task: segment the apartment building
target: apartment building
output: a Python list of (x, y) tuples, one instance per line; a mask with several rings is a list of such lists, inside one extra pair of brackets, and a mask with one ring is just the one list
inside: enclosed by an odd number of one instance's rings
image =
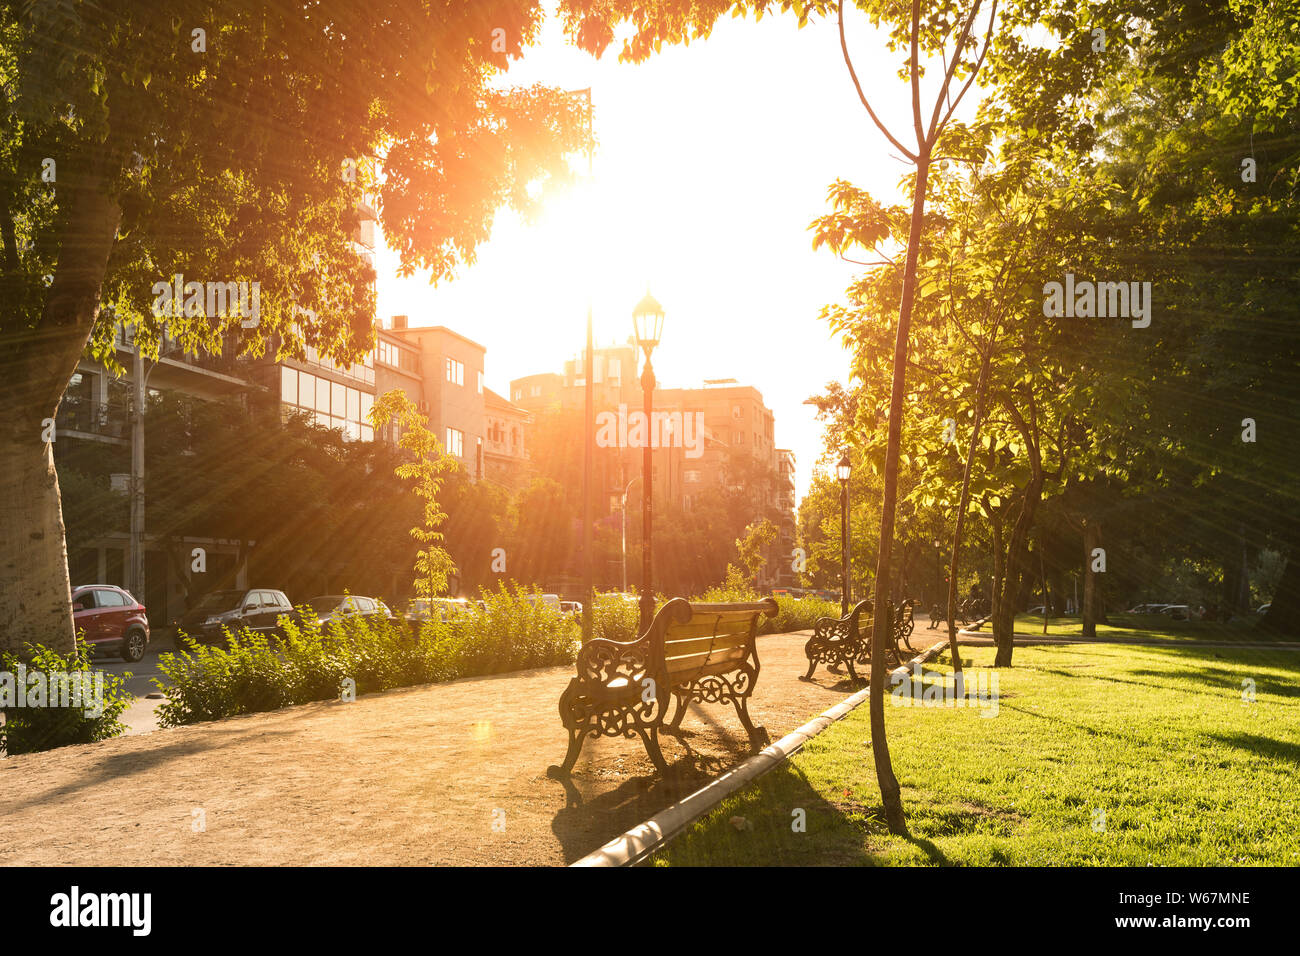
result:
[(528, 476), (528, 457), (526, 445), (526, 432), (533, 419), (531, 415), (491, 389), (485, 389), (485, 410), (484, 476), (512, 490), (519, 488)]
[(484, 380), (485, 347), (444, 326), (410, 328), (407, 316), (395, 315), (389, 333), (398, 343), (418, 352), (423, 402), (431, 424), (449, 455), (455, 457), (472, 477), (484, 476), (484, 443), (486, 436), (486, 400)]

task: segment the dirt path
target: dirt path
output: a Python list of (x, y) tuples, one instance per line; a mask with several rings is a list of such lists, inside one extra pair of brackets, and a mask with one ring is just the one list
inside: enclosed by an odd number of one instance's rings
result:
[[(683, 720), (683, 738), (662, 737), (671, 773), (659, 780), (637, 739), (588, 741), (573, 775), (577, 806), (545, 769), (564, 755), (566, 740), (556, 705), (573, 669), (565, 666), (391, 691), (349, 703), (326, 702), (0, 760), (0, 865), (64, 865), (559, 865), (574, 861), (747, 757), (746, 737), (732, 707), (695, 705)], [(775, 740), (858, 688), (819, 667), (813, 682), (802, 682), (806, 633), (760, 637), (761, 674), (749, 709)], [(932, 642), (919, 628), (912, 640), (919, 650)]]

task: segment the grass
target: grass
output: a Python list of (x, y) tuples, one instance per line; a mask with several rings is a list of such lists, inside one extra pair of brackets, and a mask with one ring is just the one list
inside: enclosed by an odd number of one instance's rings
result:
[[(1259, 627), (1259, 619), (1253, 615), (1236, 618), (1227, 623), (1194, 621), (1175, 621), (1160, 615), (1136, 615), (1113, 613), (1108, 616), (1108, 623), (1097, 625), (1097, 637), (1117, 636), (1207, 640), (1250, 643), (1257, 643), (1295, 640), (1294, 635), (1282, 635)], [(1054, 617), (1048, 623), (1047, 636), (1080, 636), (1082, 629), (1081, 617), (1075, 616), (1066, 618)], [(1043, 619), (1041, 615), (1019, 614), (1015, 620), (1015, 632), (1032, 636), (1042, 635)], [(985, 624), (979, 632), (986, 635), (991, 633), (991, 625)]]
[[(997, 716), (966, 708), (885, 706), (890, 744), (911, 836), (893, 836), (884, 829), (873, 767), (867, 706), (859, 709), (814, 740), (790, 761), (726, 801), (657, 855), (657, 865), (1242, 865), (1299, 865), (1300, 800), (1295, 787), (1300, 768), (1300, 654), (1294, 651), (1105, 645), (1017, 647), (1014, 668), (998, 670)], [(965, 649), (977, 667), (968, 670), (968, 684), (981, 672), (991, 678), (992, 648)], [(1243, 701), (1243, 680), (1254, 681), (1255, 702)], [(793, 830), (800, 809), (805, 813), (806, 833)], [(926, 674), (951, 673), (951, 668), (936, 662)]]

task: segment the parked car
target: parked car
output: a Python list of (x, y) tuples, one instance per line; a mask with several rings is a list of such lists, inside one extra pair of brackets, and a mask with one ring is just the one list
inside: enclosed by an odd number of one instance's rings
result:
[(295, 611), (283, 591), (259, 588), (242, 590), (237, 589), (213, 591), (201, 598), (181, 619), (178, 628), (196, 641), (209, 642), (221, 639), (223, 625), (233, 633), (243, 628), (263, 634), (279, 634), (278, 619), (283, 615), (291, 616)]
[(435, 619), (444, 622), (455, 620), (471, 613), (476, 606), (464, 598), (414, 598), (409, 601), (403, 616), (409, 622), (415, 623)]
[(562, 610), (561, 601), (558, 594), (550, 593), (544, 593), (539, 595), (528, 595), (527, 599), (534, 604), (540, 604), (552, 609), (558, 613)]
[(577, 618), (581, 618), (583, 614), (583, 603), (575, 601), (560, 601), (560, 608), (561, 612), (571, 614)]
[(1266, 614), (1271, 607), (1271, 602), (1262, 605), (1258, 608), (1255, 613), (1260, 614)]
[(1165, 605), (1147, 603), (1137, 605), (1124, 613), (1139, 614), (1147, 614), (1154, 613)]
[(150, 631), (145, 607), (124, 589), (108, 585), (83, 585), (72, 590), (72, 604), (75, 629), (84, 632), (84, 640), (93, 653), (106, 652), (116, 654), (129, 663), (135, 663), (142, 659), (150, 639)]
[(378, 598), (356, 595), (325, 595), (312, 598), (305, 604), (316, 616), (317, 624), (324, 625), (330, 622), (359, 617), (370, 617), (393, 620), (394, 616), (385, 603)]
[(1179, 621), (1184, 621), (1190, 619), (1190, 607), (1187, 605), (1166, 605), (1161, 607), (1158, 613)]

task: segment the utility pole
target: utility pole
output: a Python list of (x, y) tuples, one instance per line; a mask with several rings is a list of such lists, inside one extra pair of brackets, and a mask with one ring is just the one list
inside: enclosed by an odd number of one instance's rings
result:
[[(584, 379), (585, 383), (583, 529), (583, 590), (582, 640), (585, 645), (592, 637), (593, 569), (592, 505), (595, 419), (594, 410), (594, 380), (593, 316), (590, 267), (587, 275), (588, 293)], [(588, 130), (588, 189), (592, 184), (594, 161), (593, 154), (594, 118), (592, 108), (591, 88), (577, 92), (586, 98)]]
[(146, 602), (145, 587), (144, 529), (145, 525), (145, 444), (144, 421), (147, 390), (142, 351), (138, 334), (133, 336), (133, 362), (134, 396), (132, 406), (132, 438), (129, 526), (127, 589), (140, 603)]

